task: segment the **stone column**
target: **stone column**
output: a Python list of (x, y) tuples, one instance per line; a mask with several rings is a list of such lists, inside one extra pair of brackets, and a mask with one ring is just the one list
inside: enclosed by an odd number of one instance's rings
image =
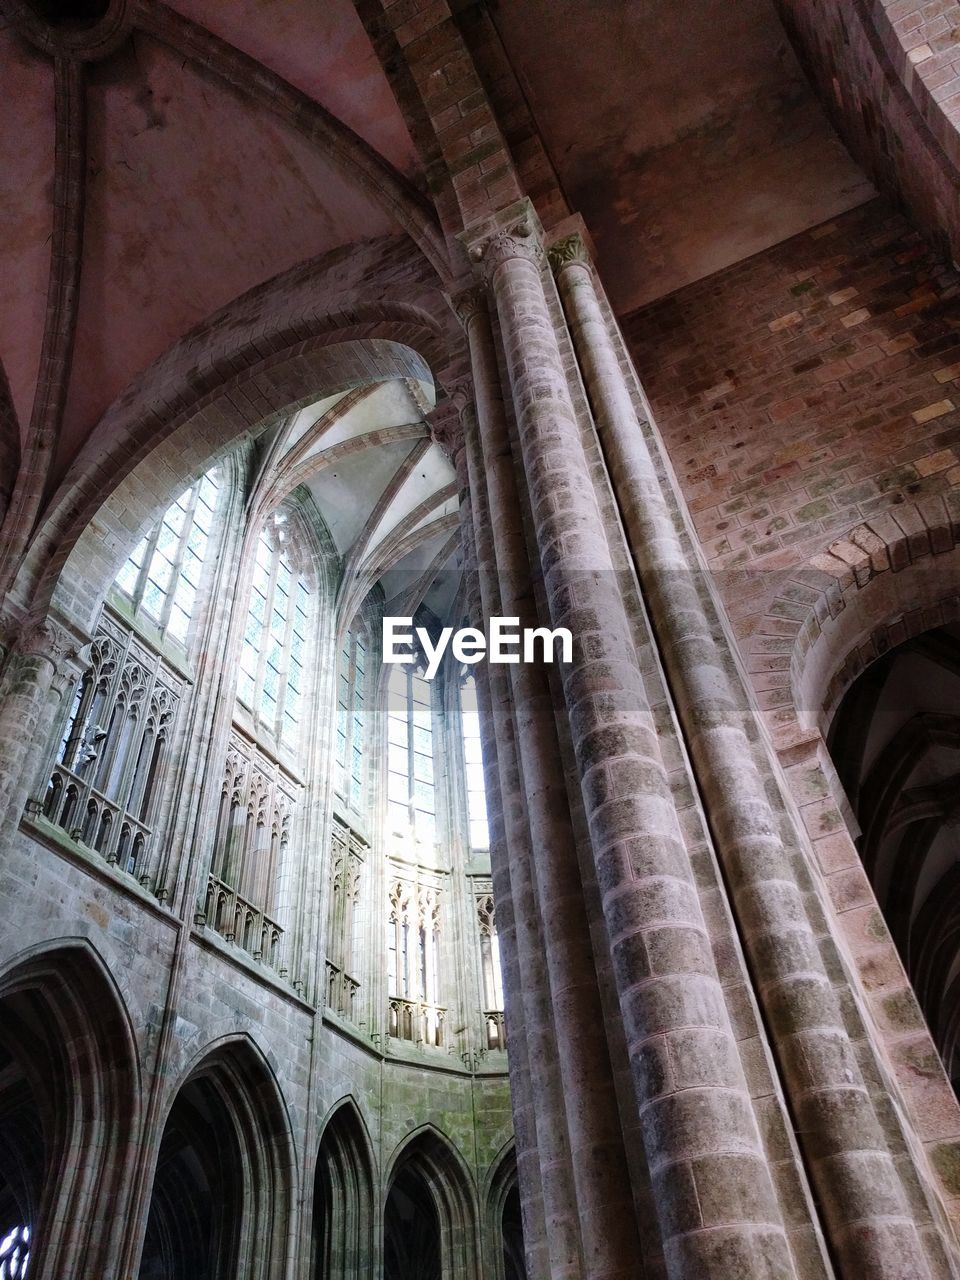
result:
[[(494, 867), (495, 890), (509, 887), (516, 936), (517, 966), (513, 986), (507, 973), (503, 973), (509, 1008), (515, 998), (522, 1013), (535, 1133), (535, 1151), (545, 1222), (549, 1265), (545, 1276), (578, 1280), (584, 1274), (563, 1087), (560, 1074), (549, 979), (533, 875), (533, 853), (516, 742), (515, 720), (508, 681), (500, 668), (489, 667), (487, 673), (498, 773), (496, 789), (503, 818), (507, 865)], [(485, 490), (476, 485), (471, 491), (472, 533), (468, 533), (476, 566), (473, 607), (480, 619), (501, 610), (495, 576), (490, 571), (493, 557)], [(517, 1151), (523, 1201), (527, 1197), (529, 1185)], [(508, 1038), (512, 1082), (513, 1052)]]
[[(525, 1252), (530, 1280), (547, 1280), (551, 1275), (551, 1252), (547, 1229), (537, 1139), (534, 1094), (523, 995), (524, 971), (519, 946), (510, 854), (500, 790), (498, 731), (494, 717), (488, 669), (482, 665), (475, 671), (490, 841), (490, 856), (504, 991), (511, 1102), (520, 1189)], [(468, 611), (472, 624), (482, 629), (483, 619), (478, 579), (472, 505), (467, 485), (465, 459), (461, 448), (456, 462), (460, 495), (461, 528)]]
[(592, 484), (542, 278), (543, 253), (531, 223), (526, 219), (475, 249), (493, 289), (502, 335), (535, 534), (552, 625), (572, 630), (575, 660), (564, 669), (563, 685), (591, 839), (668, 1274), (672, 1280), (737, 1276), (745, 1280), (795, 1275), (699, 901), (692, 868), (669, 787), (627, 617)]
[(888, 1152), (807, 913), (793, 860), (797, 853), (785, 847), (746, 733), (753, 716), (744, 690), (730, 677), (730, 655), (722, 653), (696, 585), (700, 565), (691, 563), (680, 542), (595, 289), (590, 262), (579, 235), (561, 240), (550, 252), (578, 359), (596, 419), (598, 432), (637, 568), (731, 894), (797, 1122), (798, 1134), (844, 1276), (865, 1280), (930, 1274), (899, 1176)]
[[(585, 1028), (604, 1026), (604, 1020), (551, 696), (544, 668), (531, 663), (509, 667), (517, 746), (533, 852), (533, 871), (552, 996), (556, 1045), (565, 1102), (585, 1276), (634, 1276), (639, 1244), (613, 1074), (605, 1034), (585, 1035)], [(463, 415), (470, 489), (474, 495), (485, 491), (494, 562), (489, 571), (499, 586), (499, 604), (506, 616), (519, 618), (521, 628), (539, 625), (523, 531), (489, 318), (484, 302), (475, 296), (459, 310), (467, 329), (478, 411), (467, 405)], [(488, 575), (481, 572), (481, 594), (493, 596), (483, 581)]]
[(82, 670), (85, 654), (64, 628), (49, 619), (22, 630), (8, 652), (0, 685), (0, 850), (10, 840), (17, 829), (42, 760), (46, 757), (63, 695)]

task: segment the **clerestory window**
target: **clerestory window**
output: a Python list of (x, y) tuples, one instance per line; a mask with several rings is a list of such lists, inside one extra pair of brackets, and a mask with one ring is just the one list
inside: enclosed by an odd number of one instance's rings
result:
[(434, 778), (434, 745), (431, 684), (409, 664), (393, 667), (388, 689), (388, 817), (391, 831), (405, 835), (412, 829), (419, 840), (431, 845), (436, 842), (436, 798)]
[(292, 750), (299, 744), (304, 686), (304, 672), (311, 593), (304, 578), (296, 568), (292, 553), (285, 548), (283, 529), (262, 532), (257, 544), (250, 602), (240, 655), (237, 698), (250, 713), (257, 727)]
[(465, 782), (467, 795), (470, 845), (472, 849), (484, 850), (489, 848), (489, 835), (486, 804), (476, 683), (474, 677), (468, 676), (462, 684), (460, 693)]
[(117, 575), (114, 586), (132, 603), (135, 615), (148, 619), (166, 636), (185, 646), (196, 605), (203, 566), (209, 552), (221, 482), (219, 469), (214, 468), (182, 493), (168, 509), (157, 526), (139, 542)]

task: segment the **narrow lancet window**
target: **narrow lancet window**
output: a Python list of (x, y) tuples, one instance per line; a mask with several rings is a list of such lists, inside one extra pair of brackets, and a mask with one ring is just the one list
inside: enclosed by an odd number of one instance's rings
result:
[(469, 842), (472, 849), (489, 849), (489, 838), (481, 747), (481, 738), (475, 678), (468, 676), (461, 686), (461, 713), (469, 830)]

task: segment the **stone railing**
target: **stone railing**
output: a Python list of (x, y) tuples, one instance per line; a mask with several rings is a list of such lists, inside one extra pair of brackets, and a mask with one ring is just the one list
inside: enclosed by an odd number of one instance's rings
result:
[(42, 813), (50, 822), (62, 828), (73, 838), (102, 855), (107, 862), (138, 878), (146, 886), (150, 879), (148, 867), (150, 828), (132, 816), (68, 767), (60, 764), (53, 770), (42, 807)]
[(426, 1002), (390, 996), (388, 1004), (388, 1036), (418, 1044), (425, 1044), (436, 1047), (442, 1046), (446, 1008)]
[(227, 940), (235, 943), (246, 951), (255, 959), (281, 972), (283, 931), (279, 925), (220, 879), (210, 874), (207, 891), (205, 909), (205, 922)]

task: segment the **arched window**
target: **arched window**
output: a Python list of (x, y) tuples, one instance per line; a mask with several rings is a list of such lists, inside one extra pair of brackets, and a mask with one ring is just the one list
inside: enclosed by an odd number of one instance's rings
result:
[(239, 701), (250, 713), (257, 727), (292, 750), (298, 746), (304, 681), (304, 666), (311, 592), (285, 544), (285, 532), (281, 527), (269, 532), (265, 530), (258, 539), (250, 604), (242, 643), (237, 695)]
[(147, 617), (164, 634), (182, 645), (186, 642), (196, 603), (202, 569), (209, 547), (221, 484), (219, 469), (215, 468), (182, 493), (168, 509), (157, 526), (139, 542), (119, 572), (114, 585), (132, 603), (135, 615)]
[(489, 849), (489, 835), (486, 806), (478, 706), (475, 680), (473, 676), (468, 676), (461, 686), (460, 692), (465, 781), (467, 795), (470, 845), (472, 849)]
[(367, 662), (365, 637), (358, 631), (351, 631), (345, 638), (341, 651), (338, 676), (337, 739), (336, 745), (338, 789), (346, 802), (356, 810), (360, 810), (363, 801), (364, 779), (364, 739), (366, 720), (366, 668)]
[(411, 664), (394, 666), (389, 682), (388, 713), (388, 816), (391, 830), (404, 835), (413, 829), (419, 840), (432, 845), (436, 840), (436, 802), (435, 798), (431, 685)]

